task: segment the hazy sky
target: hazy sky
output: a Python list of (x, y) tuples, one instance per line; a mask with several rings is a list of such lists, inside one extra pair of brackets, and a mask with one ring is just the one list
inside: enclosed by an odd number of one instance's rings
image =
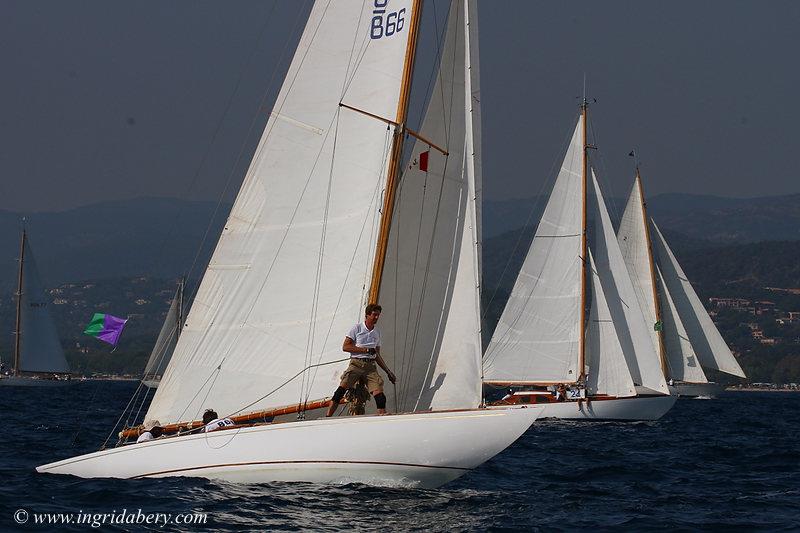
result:
[[(598, 99), (590, 111), (599, 144), (598, 165), (614, 195), (626, 194), (633, 173), (628, 151), (639, 148), (648, 196), (669, 191), (749, 197), (800, 192), (794, 145), (798, 113), (800, 1), (496, 1), (479, 1), (485, 198), (498, 199), (535, 196), (545, 188), (573, 125), (586, 73), (590, 98)], [(229, 201), (242, 177), (305, 20), (309, 1), (72, 1), (0, 0), (0, 210), (61, 210), (98, 201), (148, 195), (216, 200), (231, 180), (226, 197)], [(436, 1), (437, 12), (446, 13), (447, 2)]]

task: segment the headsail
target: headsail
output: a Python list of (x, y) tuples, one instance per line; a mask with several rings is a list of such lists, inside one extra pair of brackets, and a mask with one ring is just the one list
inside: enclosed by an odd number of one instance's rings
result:
[(606, 394), (618, 397), (636, 396), (636, 391), (617, 332), (617, 326), (614, 322), (603, 290), (603, 285), (596, 268), (592, 254), (589, 251), (592, 304), (587, 327), (587, 346), (586, 363), (587, 389), (590, 394)]
[(582, 135), (583, 120), (580, 116), (546, 207), (529, 250), (488, 348), (484, 361), (484, 376), (487, 381), (504, 382), (547, 382), (562, 383), (577, 382), (580, 372), (579, 366), (581, 301), (582, 242), (582, 162), (584, 149)]
[(340, 106), (340, 102), (379, 117), (394, 118), (398, 102), (411, 13), (409, 0), (391, 2), (391, 13), (381, 13), (382, 20), (392, 17), (392, 25), (375, 32), (371, 2), (316, 1), (285, 80), (226, 225), (195, 298), (174, 355), (147, 413), (147, 418), (168, 422), (195, 418), (208, 406), (228, 415), (244, 407), (254, 410), (328, 396), (337, 386), (341, 365), (320, 366), (305, 372), (307, 367), (342, 359), (343, 333), (363, 317), (363, 307), (375, 248), (374, 235), (391, 134), (383, 121)]
[(661, 289), (660, 294), (663, 315), (662, 319), (664, 324), (664, 340), (670, 377), (675, 380), (693, 383), (706, 383), (707, 379), (702, 369), (692, 346), (685, 328), (659, 268), (658, 275)]
[(170, 361), (179, 337), (182, 324), (182, 313), (183, 281), (182, 279), (169, 308), (166, 317), (145, 368), (142, 381), (149, 386), (155, 386), (162, 376)]
[(592, 170), (592, 192), (590, 205), (595, 219), (595, 232), (592, 249), (610, 311), (634, 383), (663, 394), (670, 394), (662, 371), (660, 359), (653, 346), (645, 319), (640, 307), (611, 222), (596, 176)]
[(746, 376), (711, 319), (656, 224), (653, 221), (654, 235), (654, 243), (665, 285), (668, 289), (673, 300), (678, 313), (685, 327), (692, 346), (700, 361), (701, 366), (716, 369), (740, 377)]
[(50, 311), (51, 300), (44, 287), (30, 246), (29, 238), (24, 233), (21, 270), (22, 283), (20, 299), (19, 367), (17, 371), (28, 372), (66, 373), (70, 371)]
[[(473, 407), (480, 405), (480, 273), (479, 252), (480, 230), (477, 205), (480, 201), (480, 131), (477, 35), (477, 27), (469, 23), (476, 10), (474, 1), (454, 0), (451, 4), (436, 80), (419, 134), (449, 152), (446, 156), (422, 141), (417, 141), (411, 151), (410, 163), (403, 172), (396, 197), (379, 300), (384, 309), (380, 325), (383, 357), (397, 375), (398, 411)], [(419, 167), (422, 152), (429, 152), (426, 171)]]

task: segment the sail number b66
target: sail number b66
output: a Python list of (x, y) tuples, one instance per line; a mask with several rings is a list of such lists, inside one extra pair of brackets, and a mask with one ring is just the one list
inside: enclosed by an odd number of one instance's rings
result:
[(374, 0), (373, 16), (371, 20), (370, 35), (371, 39), (379, 39), (385, 36), (388, 37), (403, 30), (404, 25), (406, 9), (404, 8), (394, 12), (387, 12), (387, 7), (389, 0)]

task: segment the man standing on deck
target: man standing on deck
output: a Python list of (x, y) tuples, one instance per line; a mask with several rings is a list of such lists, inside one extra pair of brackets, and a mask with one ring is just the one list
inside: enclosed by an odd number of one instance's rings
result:
[(388, 369), (380, 354), (380, 333), (376, 326), (382, 309), (378, 304), (370, 304), (366, 307), (364, 321), (353, 326), (344, 339), (343, 351), (350, 353), (351, 357), (349, 366), (342, 376), (340, 384), (334, 394), (326, 416), (330, 417), (334, 414), (347, 389), (352, 388), (360, 380), (365, 381), (375, 400), (378, 414), (386, 414), (386, 398), (383, 392), (383, 380), (377, 371), (376, 363), (385, 371), (390, 381), (395, 384), (396, 378), (392, 371)]

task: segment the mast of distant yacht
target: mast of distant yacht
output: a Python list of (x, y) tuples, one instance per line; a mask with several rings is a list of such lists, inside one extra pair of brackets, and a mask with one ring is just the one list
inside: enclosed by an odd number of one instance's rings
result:
[(22, 305), (23, 283), (23, 273), (24, 255), (26, 239), (26, 230), (23, 228), (21, 236), (18, 275), (18, 281), (16, 309), (15, 332), (14, 367), (14, 375), (20, 375), (20, 370), (21, 331), (21, 315)]

